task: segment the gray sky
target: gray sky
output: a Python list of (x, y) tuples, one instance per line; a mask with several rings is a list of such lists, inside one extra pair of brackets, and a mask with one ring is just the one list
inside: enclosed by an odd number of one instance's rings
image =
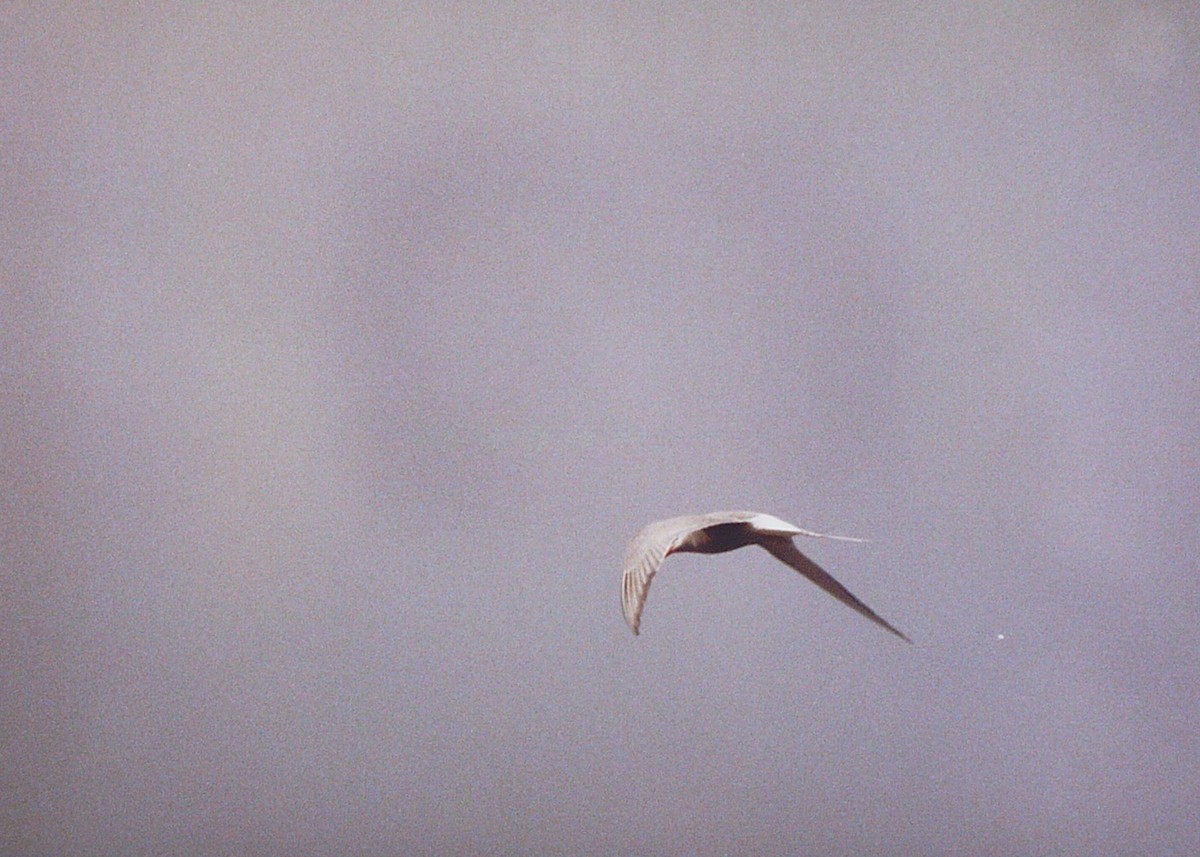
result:
[[(1200, 790), (1200, 534), (1200, 17), (1190, 3), (988, 4), (985, 11), (896, 3), (848, 15), (843, 4), (712, 12), (699, 4), (523, 5), (376, 4), (352, 13), (237, 4), (145, 11), (11, 4), (0, 26), (0, 396), (1, 851), (5, 854), (1193, 855)], [(634, 639), (619, 614), (620, 555), (635, 529), (652, 518), (723, 508), (759, 508), (806, 527), (870, 538), (870, 544), (803, 543), (810, 555), (917, 642), (907, 647), (758, 551), (668, 560)]]

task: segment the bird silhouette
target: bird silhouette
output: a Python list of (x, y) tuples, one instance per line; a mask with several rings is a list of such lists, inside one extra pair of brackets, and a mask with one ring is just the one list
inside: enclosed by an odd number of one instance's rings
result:
[(626, 550), (621, 597), (623, 614), (634, 634), (639, 634), (640, 620), (652, 579), (667, 556), (677, 552), (722, 553), (750, 545), (758, 545), (801, 574), (838, 600), (910, 644), (909, 638), (874, 612), (835, 579), (802, 553), (792, 541), (796, 535), (860, 542), (865, 540), (804, 530), (769, 514), (746, 511), (733, 511), (675, 517), (647, 524), (635, 536)]

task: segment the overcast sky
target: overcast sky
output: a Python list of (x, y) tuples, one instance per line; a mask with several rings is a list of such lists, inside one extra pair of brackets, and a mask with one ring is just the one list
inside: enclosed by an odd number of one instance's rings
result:
[[(1192, 3), (871, 4), (761, 4), (735, 12), (716, 4), (367, 4), (355, 13), (282, 4), (10, 5), (0, 16), (0, 853), (16, 855), (1195, 855), (1200, 790), (1200, 16)], [(671, 558), (658, 576), (636, 639), (619, 614), (620, 556), (636, 528), (657, 517), (730, 508), (762, 509), (804, 527), (871, 539), (868, 544), (804, 541), (802, 548), (916, 643), (908, 647), (757, 550)]]

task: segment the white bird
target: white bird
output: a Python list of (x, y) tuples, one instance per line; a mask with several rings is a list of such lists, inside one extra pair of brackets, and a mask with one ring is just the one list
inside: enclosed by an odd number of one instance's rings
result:
[(648, 524), (636, 534), (626, 551), (621, 598), (623, 615), (636, 636), (639, 632), (640, 620), (652, 578), (668, 555), (678, 552), (722, 553), (750, 545), (759, 545), (837, 599), (902, 639), (911, 643), (909, 638), (875, 613), (830, 575), (805, 556), (793, 543), (793, 537), (798, 535), (858, 542), (865, 540), (808, 531), (768, 514), (746, 511), (733, 511), (676, 517)]

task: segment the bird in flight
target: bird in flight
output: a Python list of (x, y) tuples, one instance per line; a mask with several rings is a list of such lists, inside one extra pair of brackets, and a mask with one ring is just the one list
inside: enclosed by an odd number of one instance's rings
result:
[(666, 557), (675, 552), (722, 553), (750, 545), (759, 545), (841, 602), (907, 642), (911, 640), (869, 608), (830, 575), (805, 556), (794, 544), (793, 537), (797, 535), (860, 542), (865, 540), (804, 530), (769, 514), (745, 511), (735, 511), (682, 516), (649, 523), (636, 534), (626, 551), (621, 596), (623, 615), (636, 636), (639, 632), (640, 621), (651, 581)]

